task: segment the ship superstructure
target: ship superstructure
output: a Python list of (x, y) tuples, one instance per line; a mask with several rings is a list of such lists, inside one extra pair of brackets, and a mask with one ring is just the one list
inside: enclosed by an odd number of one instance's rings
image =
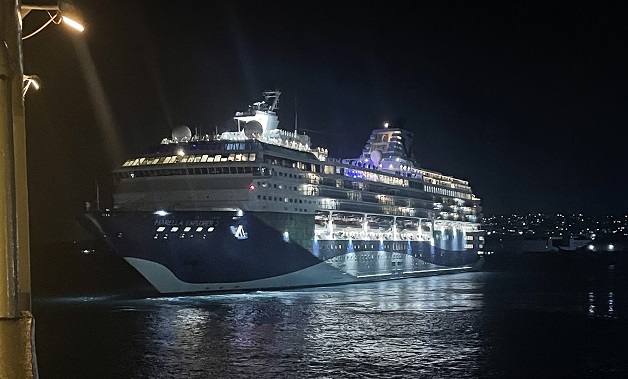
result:
[(237, 130), (213, 136), (194, 136), (186, 126), (177, 128), (152, 151), (129, 159), (114, 171), (113, 210), (88, 214), (99, 233), (161, 293), (248, 290), (323, 285), (398, 278), (470, 270), (478, 265), (483, 244), (480, 201), (473, 193), (468, 182), (418, 167), (412, 153), (412, 132), (387, 126), (373, 130), (360, 157), (353, 159), (332, 159), (325, 148), (312, 148), (309, 136), (279, 129), (277, 112), (280, 91), (264, 92), (264, 100), (235, 115)]

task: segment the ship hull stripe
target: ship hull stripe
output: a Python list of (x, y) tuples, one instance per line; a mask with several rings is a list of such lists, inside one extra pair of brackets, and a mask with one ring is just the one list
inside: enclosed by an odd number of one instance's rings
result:
[(440, 268), (381, 275), (363, 275), (353, 276), (338, 270), (326, 263), (322, 263), (294, 272), (269, 278), (238, 282), (214, 283), (188, 283), (180, 280), (166, 267), (158, 263), (136, 258), (125, 258), (125, 260), (139, 272), (162, 294), (185, 293), (197, 293), (232, 292), (297, 288), (323, 286), (409, 278), (469, 271), (477, 269), (477, 265), (452, 268)]

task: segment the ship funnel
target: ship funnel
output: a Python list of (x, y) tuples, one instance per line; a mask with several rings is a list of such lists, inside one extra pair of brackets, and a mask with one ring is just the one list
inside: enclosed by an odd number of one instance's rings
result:
[(393, 128), (387, 127), (373, 130), (363, 150), (362, 156), (359, 158), (363, 162), (370, 162), (376, 166), (384, 165), (386, 169), (399, 170), (401, 166), (408, 167), (414, 167), (416, 166), (412, 148), (413, 133), (400, 128)]

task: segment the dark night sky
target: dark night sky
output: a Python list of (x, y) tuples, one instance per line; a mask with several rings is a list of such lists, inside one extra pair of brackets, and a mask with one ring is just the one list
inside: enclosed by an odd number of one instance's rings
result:
[[(263, 90), (277, 88), (283, 92), (279, 113), (283, 128), (293, 129), (296, 97), (299, 129), (308, 129), (315, 145), (325, 146), (336, 157), (358, 157), (372, 129), (389, 120), (415, 132), (415, 152), (420, 166), (470, 181), (487, 214), (534, 212), (581, 212), (596, 215), (627, 213), (626, 142), (623, 129), (628, 121), (625, 8), (608, 4), (536, 3), (439, 1), (370, 3), (366, 2), (119, 1), (74, 1), (83, 12), (87, 30), (80, 37), (61, 25), (51, 25), (23, 44), (25, 73), (39, 75), (44, 83), (40, 91), (28, 94), (26, 101), (31, 237), (36, 242), (60, 235), (64, 220), (80, 212), (85, 201), (94, 199), (94, 181), (99, 180), (105, 191), (110, 170), (130, 155), (157, 143), (177, 124), (208, 131), (231, 126), (233, 113), (258, 100)], [(24, 19), (25, 35), (45, 22), (45, 14), (31, 14)]]

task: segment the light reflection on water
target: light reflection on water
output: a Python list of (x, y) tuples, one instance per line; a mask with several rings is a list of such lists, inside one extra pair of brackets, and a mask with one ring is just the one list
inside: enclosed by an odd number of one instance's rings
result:
[[(210, 376), (243, 377), (256, 373), (264, 377), (280, 377), (285, 374), (300, 377), (345, 377), (348, 373), (378, 376), (394, 373), (401, 375), (428, 373), (439, 367), (454, 372), (464, 369), (471, 377), (475, 358), (482, 351), (477, 329), (479, 311), (482, 307), (481, 283), (451, 277), (446, 280), (434, 277), (419, 279), (296, 291), (189, 297), (162, 298), (139, 301), (134, 306), (153, 309), (144, 331), (146, 341), (157, 342), (158, 354), (151, 366), (162, 365), (165, 357), (169, 355), (187, 368)], [(449, 364), (453, 359), (460, 363), (453, 366)], [(150, 376), (160, 374), (151, 370)], [(466, 376), (462, 371), (457, 377)], [(160, 349), (165, 344), (168, 350)]]
[[(614, 334), (607, 334), (609, 325), (595, 323), (603, 313), (614, 331), (626, 329), (621, 306), (626, 291), (619, 289), (610, 292), (605, 288), (542, 287), (536, 279), (523, 280), (494, 273), (467, 273), (452, 275), (303, 290), (226, 295), (95, 301), (89, 306), (84, 300), (64, 302), (65, 307), (43, 306), (37, 320), (37, 347), (42, 377), (143, 378), (283, 378), (422, 377), (457, 378), (543, 376), (550, 377), (597, 370), (607, 377), (626, 369), (619, 356), (603, 356), (612, 352), (604, 344), (614, 344)], [(599, 311), (598, 297), (605, 297), (605, 310)], [(54, 349), (60, 339), (65, 341), (63, 349)], [(582, 346), (574, 356), (575, 345)]]

